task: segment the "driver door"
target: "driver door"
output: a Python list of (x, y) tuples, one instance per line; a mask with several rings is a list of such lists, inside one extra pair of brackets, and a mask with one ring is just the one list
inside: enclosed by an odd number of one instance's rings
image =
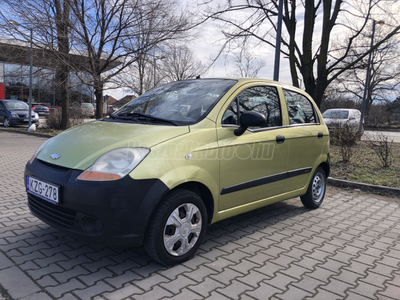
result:
[(4, 104), (0, 102), (0, 122), (2, 123), (4, 122), (5, 110)]
[[(286, 172), (289, 147), (284, 137), (285, 130), (282, 126), (282, 110), (277, 88), (273, 86), (262, 86), (249, 87), (241, 91), (229, 105), (223, 114), (221, 120), (221, 126), (217, 128), (217, 132), (219, 148), (220, 178), (220, 193), (219, 210), (224, 211), (277, 195), (282, 193), (284, 185), (284, 173)], [(249, 128), (240, 136), (235, 136), (234, 131), (239, 125), (239, 115), (246, 111), (256, 111), (265, 115), (267, 120), (266, 125), (255, 128)]]

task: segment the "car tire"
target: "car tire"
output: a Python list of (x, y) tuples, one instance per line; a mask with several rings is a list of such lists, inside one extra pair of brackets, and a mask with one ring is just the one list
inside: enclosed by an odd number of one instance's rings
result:
[(322, 203), (325, 195), (326, 189), (326, 173), (322, 167), (318, 167), (312, 177), (308, 188), (306, 194), (300, 197), (303, 204), (306, 208), (313, 209), (318, 208)]
[(8, 118), (6, 116), (3, 121), (3, 126), (6, 127), (10, 127), (10, 122)]
[(198, 194), (188, 190), (182, 190), (178, 189), (171, 192), (165, 197), (152, 215), (146, 235), (144, 243), (145, 248), (148, 254), (153, 260), (166, 266), (172, 266), (178, 264), (187, 260), (194, 255), (204, 238), (207, 227), (207, 216), (205, 204)]

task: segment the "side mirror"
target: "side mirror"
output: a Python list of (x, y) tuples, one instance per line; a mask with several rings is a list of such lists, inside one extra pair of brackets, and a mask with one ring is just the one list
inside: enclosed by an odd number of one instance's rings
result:
[(245, 112), (240, 115), (240, 127), (234, 130), (234, 134), (237, 136), (241, 135), (246, 131), (248, 127), (258, 127), (264, 125), (266, 122), (266, 117), (262, 114), (258, 112), (252, 111), (247, 111), (249, 112)]

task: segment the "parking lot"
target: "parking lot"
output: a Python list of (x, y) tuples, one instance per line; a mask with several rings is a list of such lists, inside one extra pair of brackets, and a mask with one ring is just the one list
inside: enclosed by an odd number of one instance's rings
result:
[(293, 199), (226, 220), (210, 226), (206, 238), (195, 257), (187, 262), (168, 269), (152, 261), (142, 248), (128, 249), (114, 249), (78, 240), (47, 225), (31, 215), (27, 206), (23, 175), (24, 166), (36, 149), (46, 138), (0, 131), (0, 163), (1, 167), (0, 200), (0, 299), (197, 299), (391, 299), (400, 300), (400, 205), (391, 199), (359, 192), (329, 187), (323, 205), (317, 210), (304, 209), (299, 199)]

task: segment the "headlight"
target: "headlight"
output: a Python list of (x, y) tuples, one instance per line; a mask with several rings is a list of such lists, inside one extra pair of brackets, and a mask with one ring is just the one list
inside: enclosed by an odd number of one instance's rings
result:
[(19, 116), (15, 113), (11, 113), (11, 116), (14, 118), (19, 118)]
[(96, 181), (106, 181), (117, 180), (125, 176), (129, 173), (147, 156), (151, 149), (145, 148), (119, 148), (106, 153), (97, 159), (92, 166), (91, 166), (78, 176), (77, 180)]

